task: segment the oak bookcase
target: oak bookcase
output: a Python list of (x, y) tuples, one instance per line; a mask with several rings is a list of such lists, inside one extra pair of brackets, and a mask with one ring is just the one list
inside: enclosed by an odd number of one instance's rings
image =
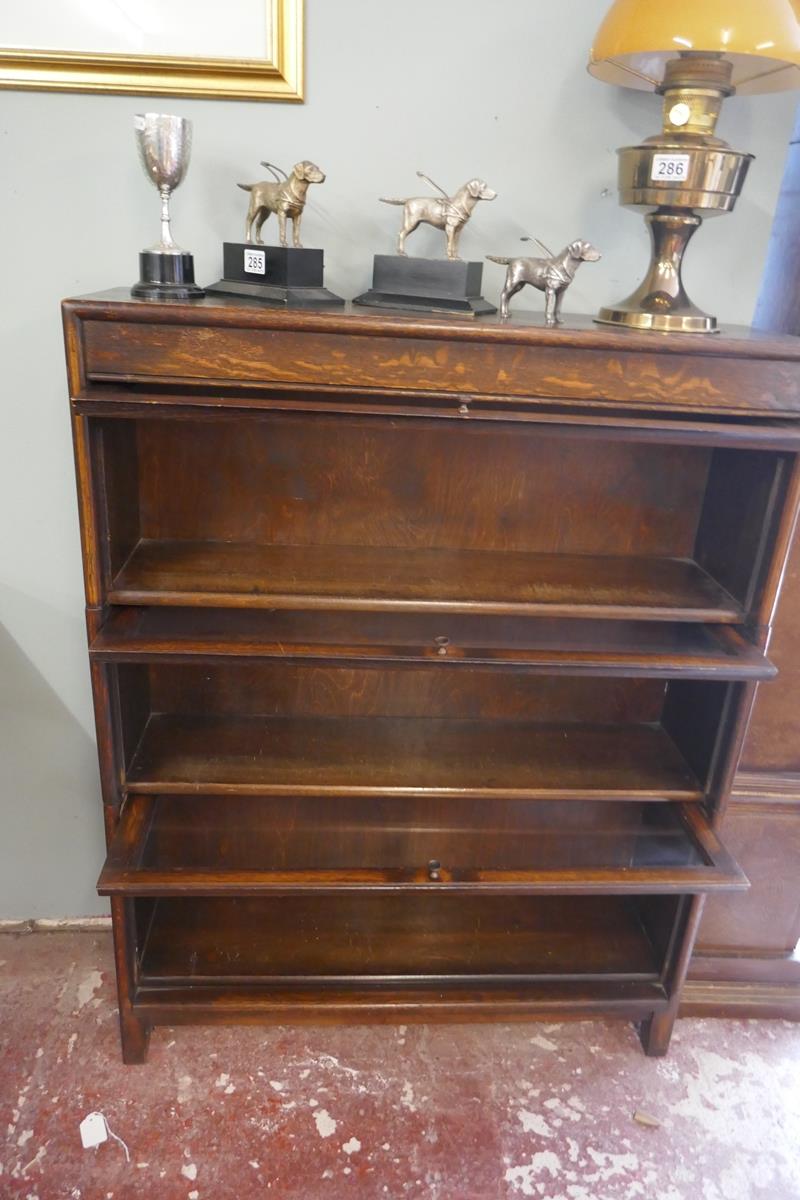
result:
[(639, 1022), (647, 1053), (666, 1052), (706, 895), (748, 887), (719, 835), (757, 686), (774, 675), (768, 644), (800, 499), (800, 342), (737, 331), (713, 339), (616, 332), (584, 322), (550, 331), (526, 319), (467, 321), (371, 314), (287, 312), (232, 302), (163, 304), (134, 301), (120, 291), (65, 302), (64, 313), (83, 543), (89, 644), (108, 848), (98, 890), (111, 897), (124, 1061), (143, 1062), (152, 1026), (172, 1022), (530, 1018), (614, 1013)]

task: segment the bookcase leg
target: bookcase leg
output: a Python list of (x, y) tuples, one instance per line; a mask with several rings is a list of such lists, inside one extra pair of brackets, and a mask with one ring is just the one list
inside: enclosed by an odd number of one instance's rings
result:
[(127, 1065), (141, 1064), (146, 1061), (151, 1026), (133, 1013), (132, 1003), (137, 969), (136, 954), (136, 940), (133, 903), (115, 895), (111, 900), (112, 923), (117, 974), (117, 988), (123, 1063)]
[(125, 1065), (137, 1065), (142, 1064), (146, 1061), (151, 1030), (151, 1026), (140, 1019), (131, 1014), (120, 1011), (120, 1029), (123, 1061)]
[(646, 1057), (664, 1057), (668, 1051), (676, 1017), (676, 1011), (670, 1009), (665, 1012), (655, 1014), (642, 1023), (639, 1029), (639, 1035)]
[(685, 981), (705, 902), (705, 896), (701, 894), (683, 897), (666, 964), (665, 982), (670, 1001), (666, 1011), (655, 1013), (643, 1022), (639, 1030), (640, 1040), (647, 1057), (660, 1057), (667, 1054), (679, 1007), (681, 990)]

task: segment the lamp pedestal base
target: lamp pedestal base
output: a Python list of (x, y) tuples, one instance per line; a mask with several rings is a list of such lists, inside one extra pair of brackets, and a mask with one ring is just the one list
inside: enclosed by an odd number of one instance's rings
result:
[(602, 308), (594, 319), (596, 323), (626, 327), (639, 330), (647, 330), (673, 333), (678, 332), (700, 334), (711, 334), (719, 332), (718, 319), (689, 304), (684, 309), (663, 313), (650, 313), (641, 311), (635, 304), (633, 296), (629, 301), (616, 306)]
[(618, 305), (601, 309), (595, 320), (600, 323), (645, 330), (707, 334), (718, 332), (718, 319), (703, 312), (690, 301), (682, 283), (682, 263), (689, 241), (702, 224), (702, 218), (691, 211), (664, 207), (646, 216), (652, 237), (652, 256), (648, 275), (633, 295)]

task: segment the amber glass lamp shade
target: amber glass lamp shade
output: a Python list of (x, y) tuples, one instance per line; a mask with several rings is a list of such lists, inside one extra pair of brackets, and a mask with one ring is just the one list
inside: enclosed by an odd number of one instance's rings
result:
[(662, 86), (667, 62), (682, 53), (719, 55), (732, 64), (731, 87), (739, 94), (763, 93), (800, 87), (800, 0), (615, 0), (597, 33), (590, 55), (589, 72), (608, 83), (643, 90), (656, 90)]

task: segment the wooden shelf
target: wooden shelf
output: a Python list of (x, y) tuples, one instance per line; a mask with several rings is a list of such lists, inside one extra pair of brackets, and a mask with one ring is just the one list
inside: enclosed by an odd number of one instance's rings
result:
[(703, 790), (668, 735), (657, 725), (602, 725), (525, 723), (423, 718), (330, 718), (210, 717), (156, 714), (150, 718), (127, 774), (126, 787), (130, 792), (319, 795), (467, 795), (486, 798), (639, 798), (691, 800), (702, 798)]
[(717, 839), (696, 805), (574, 802), (566, 814), (560, 802), (539, 801), (508, 806), (498, 813), (482, 801), (459, 798), (342, 797), (337, 801), (322, 797), (135, 795), (127, 802), (98, 884), (99, 893), (138, 896), (303, 894), (380, 891), (469, 893), (656, 894), (745, 889), (746, 881)]
[(658, 980), (660, 962), (641, 921), (637, 901), (614, 897), (554, 897), (522, 898), (409, 895), (404, 894), (253, 899), (161, 899), (156, 902), (140, 965), (141, 984), (186, 980), (230, 983), (269, 979), (290, 987), (314, 977), (335, 981), (377, 980), (403, 976), (421, 983), (430, 978), (474, 981), (481, 975), (529, 980), (540, 978)]
[(400, 979), (343, 985), (317, 977), (305, 982), (275, 983), (220, 984), (190, 978), (171, 985), (148, 983), (134, 985), (132, 1012), (143, 1021), (172, 1026), (181, 1023), (215, 1024), (257, 1021), (287, 1024), (346, 1022), (360, 1024), (371, 1022), (455, 1022), (579, 1018), (611, 1015), (641, 1021), (666, 1010), (670, 1002), (666, 989), (659, 980), (569, 982), (542, 980), (534, 983), (498, 980), (485, 977), (470, 985), (451, 978), (439, 978), (432, 984), (417, 984)]
[(730, 625), (590, 620), (393, 613), (313, 613), (285, 611), (124, 607), (115, 609), (91, 644), (91, 656), (98, 661), (119, 662), (162, 660), (177, 663), (245, 659), (315, 660), (344, 663), (428, 663), (520, 669), (567, 674), (644, 675), (651, 677), (736, 680), (772, 678), (777, 671), (762, 653)]
[(727, 623), (742, 621), (741, 606), (696, 564), (686, 559), (585, 555), (534, 554), (477, 550), (422, 549), (352, 546), (271, 546), (235, 543), (140, 540), (108, 591), (111, 603), (186, 606), (505, 614)]

